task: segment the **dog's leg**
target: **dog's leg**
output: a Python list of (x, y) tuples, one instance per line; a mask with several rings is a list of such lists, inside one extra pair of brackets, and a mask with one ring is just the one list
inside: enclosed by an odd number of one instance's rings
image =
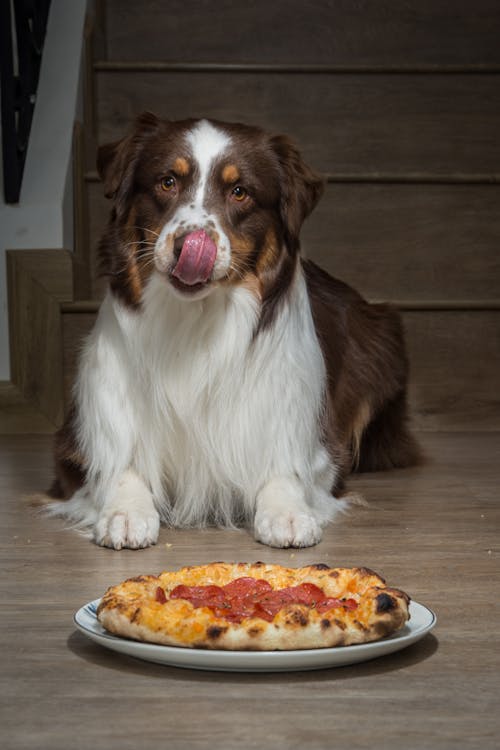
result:
[(158, 512), (154, 505), (152, 494), (138, 475), (132, 469), (123, 473), (116, 487), (106, 499), (97, 519), (94, 529), (94, 538), (97, 544), (118, 549), (125, 547), (135, 549), (147, 547), (156, 543), (158, 537), (160, 520)]
[(321, 524), (315, 515), (313, 509), (307, 504), (305, 488), (298, 478), (291, 476), (275, 478), (267, 483), (260, 491), (257, 496), (254, 523), (254, 533), (256, 540), (273, 547), (304, 547), (316, 545), (322, 538)]

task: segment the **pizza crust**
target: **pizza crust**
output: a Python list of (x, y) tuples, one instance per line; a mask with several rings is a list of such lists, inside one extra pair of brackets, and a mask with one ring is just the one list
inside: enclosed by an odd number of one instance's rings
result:
[[(333, 568), (320, 564), (296, 569), (261, 563), (212, 563), (208, 565), (187, 567), (175, 572), (165, 572), (157, 576), (140, 576), (108, 589), (98, 608), (98, 619), (107, 630), (117, 635), (141, 641), (172, 646), (232, 650), (288, 650), (325, 648), (371, 642), (387, 636), (402, 627), (409, 618), (409, 596), (398, 589), (389, 588), (380, 576), (367, 568)], [(168, 599), (169, 593), (178, 585), (196, 586), (213, 584), (222, 586), (241, 576), (267, 580), (277, 590), (309, 581), (322, 588), (327, 596), (338, 598), (355, 598), (359, 606), (351, 612), (341, 607), (321, 613), (304, 604), (290, 604), (281, 609), (271, 622), (255, 617), (248, 617), (238, 624), (217, 616), (207, 607), (194, 607), (190, 602), (180, 599)], [(155, 601), (157, 587), (163, 588), (167, 598), (166, 604)]]

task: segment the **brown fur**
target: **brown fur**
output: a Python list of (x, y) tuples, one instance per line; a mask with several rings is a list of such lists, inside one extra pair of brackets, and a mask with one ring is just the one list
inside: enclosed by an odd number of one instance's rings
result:
[(65, 422), (55, 435), (54, 443), (55, 477), (48, 494), (53, 498), (61, 498), (68, 499), (82, 486), (85, 480), (85, 460), (77, 447), (76, 434), (76, 410), (73, 404), (66, 416)]
[[(220, 205), (220, 215), (232, 244), (233, 267), (221, 284), (244, 284), (260, 300), (261, 312), (253, 341), (257, 344), (259, 334), (274, 323), (291, 287), (299, 262), (305, 274), (314, 322), (327, 367), (328, 379), (324, 419), (325, 442), (341, 471), (335, 493), (340, 489), (343, 477), (351, 470), (366, 471), (411, 465), (419, 459), (419, 450), (407, 427), (406, 391), (408, 368), (400, 315), (389, 305), (369, 305), (355, 290), (331, 276), (310, 261), (301, 260), (299, 234), (303, 222), (322, 195), (324, 180), (305, 164), (296, 146), (284, 135), (271, 136), (259, 129), (242, 125), (213, 122), (229, 134), (234, 145), (214, 171), (214, 188), (209, 208), (218, 210), (221, 190), (228, 191), (228, 183), (236, 179), (252, 189), (244, 201)], [(195, 121), (171, 123), (146, 112), (138, 118), (131, 133), (120, 141), (99, 148), (97, 164), (106, 195), (114, 200), (110, 218), (99, 247), (103, 272), (108, 276), (111, 291), (131, 308), (140, 311), (143, 288), (153, 270), (152, 247), (170, 211), (175, 210), (175, 191), (162, 190), (158, 182), (170, 167), (188, 197), (196, 171), (190, 163), (182, 135)], [(62, 429), (56, 434), (56, 480), (53, 487), (54, 495), (68, 497), (84, 482), (86, 458), (80, 455), (77, 444), (76, 409), (72, 408)]]
[(417, 444), (407, 428), (408, 414), (406, 395), (408, 368), (401, 318), (395, 309), (387, 304), (369, 304), (352, 288), (331, 276), (310, 261), (303, 261), (316, 331), (324, 354), (328, 376), (328, 418), (326, 426), (327, 439), (332, 451), (340, 451), (340, 459), (346, 470), (369, 471), (408, 466), (418, 462), (420, 454)]

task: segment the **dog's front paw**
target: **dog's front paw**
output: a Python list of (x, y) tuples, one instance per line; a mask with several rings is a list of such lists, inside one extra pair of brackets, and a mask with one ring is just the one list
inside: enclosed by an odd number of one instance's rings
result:
[(123, 548), (138, 549), (148, 547), (157, 543), (160, 522), (158, 513), (153, 510), (148, 512), (133, 510), (115, 510), (114, 512), (104, 513), (99, 517), (94, 530), (94, 539), (98, 545), (109, 547), (119, 550)]
[(104, 506), (101, 510), (94, 528), (94, 539), (97, 544), (119, 550), (123, 548), (139, 549), (153, 545), (157, 542), (160, 523), (159, 515), (154, 506), (152, 495), (140, 476), (131, 469), (123, 473), (113, 493), (110, 493)]
[(254, 525), (254, 534), (256, 540), (269, 546), (282, 548), (295, 547), (307, 547), (315, 545), (321, 540), (322, 534), (321, 525), (313, 516), (305, 512), (292, 511), (276, 514), (269, 510), (264, 509), (256, 514)]

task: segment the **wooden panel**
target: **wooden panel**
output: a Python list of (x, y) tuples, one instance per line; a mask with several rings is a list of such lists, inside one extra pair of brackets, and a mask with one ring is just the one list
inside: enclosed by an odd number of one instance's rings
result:
[(500, 393), (499, 384), (500, 362), (500, 312), (417, 312), (403, 313), (407, 336), (411, 374), (410, 396), (415, 416), (415, 425), (421, 429), (473, 429), (500, 430)]
[(499, 9), (497, 0), (438, 0), (432, 2), (389, 0), (308, 0), (255, 0), (251, 3), (236, 3), (232, 0), (188, 0), (150, 0), (140, 3), (133, 0), (108, 0), (106, 4), (108, 53), (111, 59), (122, 60), (216, 61), (239, 62), (362, 64), (429, 64), (500, 63), (500, 53), (498, 41)]
[(172, 119), (194, 116), (205, 116), (260, 125), (271, 130), (287, 132), (297, 139), (311, 164), (324, 172), (340, 173), (378, 172), (483, 173), (500, 172), (500, 98), (498, 94), (499, 78), (492, 75), (318, 75), (193, 73), (145, 73), (100, 71), (98, 75), (98, 105), (101, 143), (123, 136), (136, 114), (147, 109)]
[[(495, 591), (500, 555), (498, 540), (500, 513), (498, 502), (500, 439), (498, 434), (422, 435), (429, 462), (415, 469), (352, 477), (348, 486), (366, 495), (367, 507), (354, 507), (326, 529), (320, 546), (297, 550), (271, 549), (255, 542), (249, 532), (214, 529), (161, 529), (158, 545), (145, 550), (120, 552), (99, 548), (60, 521), (34, 513), (26, 498), (48, 486), (51, 479), (51, 439), (43, 436), (10, 436), (0, 440), (0, 527), (2, 531), (0, 597), (2, 602), (1, 677), (3, 747), (9, 750), (131, 750), (169, 747), (173, 750), (235, 750), (342, 749), (497, 750), (499, 734), (500, 651), (498, 644), (498, 608)], [(341, 669), (276, 674), (214, 673), (171, 668), (128, 658), (91, 642), (75, 628), (71, 617), (83, 604), (102, 595), (108, 586), (135, 575), (217, 560), (260, 560), (296, 567), (320, 562), (333, 566), (369, 566), (437, 612), (438, 624), (432, 635), (399, 653)], [(478, 616), (462, 616), (471, 601)]]
[[(500, 211), (500, 186), (358, 185), (327, 185), (324, 196), (303, 229), (303, 247), (306, 255), (371, 299), (404, 300), (449, 300), (472, 299), (478, 301), (500, 296)], [(110, 209), (110, 202), (103, 197), (101, 183), (89, 181), (90, 234), (93, 257)]]
[(72, 291), (71, 262), (69, 254), (62, 250), (8, 251), (8, 277), (11, 359), (12, 367), (12, 381), (28, 401), (34, 402), (53, 424), (59, 424), (63, 414), (62, 393), (62, 340), (59, 308), (62, 301), (71, 299)]
[(453, 300), (468, 299), (483, 300), (500, 296), (500, 186), (358, 185), (329, 185), (322, 200), (303, 228), (303, 246), (306, 254), (332, 273), (355, 287), (370, 299), (405, 300)]

